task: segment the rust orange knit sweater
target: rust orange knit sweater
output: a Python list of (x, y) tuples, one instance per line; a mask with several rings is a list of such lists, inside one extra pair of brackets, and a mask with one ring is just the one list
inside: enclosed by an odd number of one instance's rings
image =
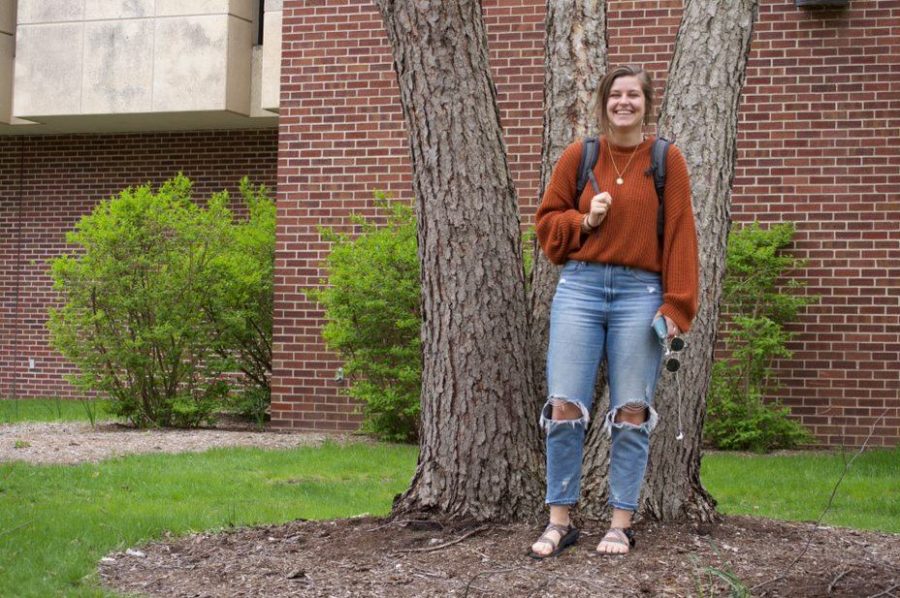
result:
[[(646, 139), (636, 149), (629, 165), (623, 170), (631, 154), (632, 148), (607, 147), (606, 137), (601, 139), (599, 158), (594, 172), (601, 190), (609, 192), (613, 199), (606, 216), (598, 228), (588, 234), (581, 233), (581, 222), (595, 193), (591, 185), (587, 185), (580, 198), (578, 211), (573, 206), (582, 141), (575, 142), (564, 151), (556, 165), (536, 216), (537, 235), (544, 252), (552, 263), (561, 264), (570, 259), (627, 266), (661, 273), (664, 296), (661, 312), (672, 319), (682, 331), (687, 332), (697, 311), (698, 297), (698, 260), (696, 231), (691, 204), (690, 182), (684, 157), (675, 145), (670, 147), (667, 160), (667, 178), (665, 194), (665, 230), (661, 247), (656, 230), (658, 200), (652, 177), (649, 173), (652, 138)], [(624, 180), (623, 186), (615, 184), (616, 173), (610, 161), (610, 149)]]

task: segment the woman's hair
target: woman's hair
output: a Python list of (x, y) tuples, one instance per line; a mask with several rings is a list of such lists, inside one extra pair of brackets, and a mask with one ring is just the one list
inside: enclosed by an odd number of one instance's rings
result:
[(606, 108), (614, 81), (622, 76), (633, 76), (638, 78), (645, 98), (645, 105), (644, 124), (651, 122), (654, 106), (654, 95), (652, 78), (649, 73), (639, 66), (619, 66), (606, 73), (601, 81), (598, 92), (597, 112), (602, 132), (608, 132), (610, 127)]

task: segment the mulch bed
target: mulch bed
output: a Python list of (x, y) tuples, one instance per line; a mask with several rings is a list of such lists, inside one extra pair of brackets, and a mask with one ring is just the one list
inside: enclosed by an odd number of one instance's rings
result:
[(900, 596), (900, 536), (744, 517), (724, 517), (719, 524), (663, 524), (645, 521), (636, 526), (638, 545), (628, 557), (598, 556), (593, 550), (606, 528), (600, 523), (586, 524), (578, 544), (557, 558), (537, 562), (526, 556), (527, 549), (540, 533), (541, 527), (524, 525), (444, 525), (429, 521), (392, 521), (367, 517), (325, 522), (296, 521), (285, 525), (238, 529), (170, 539), (107, 556), (98, 568), (104, 585), (112, 589), (146, 595), (174, 597), (248, 596), (373, 597), (411, 597), (558, 596), (568, 598), (595, 596), (701, 596), (736, 595), (725, 578), (731, 576), (758, 597)]

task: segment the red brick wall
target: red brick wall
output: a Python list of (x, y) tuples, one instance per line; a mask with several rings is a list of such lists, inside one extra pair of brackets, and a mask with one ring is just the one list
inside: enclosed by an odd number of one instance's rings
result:
[[(127, 186), (149, 182), (156, 184), (182, 171), (195, 182), (195, 197), (203, 198), (226, 187), (236, 192), (239, 179), (244, 175), (274, 188), (277, 150), (277, 132), (270, 130), (105, 135), (6, 137), (0, 139), (0, 397), (72, 396), (79, 394), (64, 381), (64, 375), (72, 371), (71, 366), (49, 347), (45, 325), (47, 310), (56, 300), (48, 274), (47, 259), (66, 251), (65, 233), (100, 200)], [(35, 360), (35, 369), (29, 369), (29, 357)], [(15, 300), (18, 281), (18, 308)]]
[[(900, 287), (896, 282), (900, 269), (900, 204), (897, 200), (900, 178), (900, 2), (853, 0), (849, 9), (798, 9), (791, 0), (763, 1), (754, 34), (739, 122), (738, 161), (733, 190), (733, 218), (736, 223), (793, 221), (798, 227), (793, 253), (810, 261), (807, 268), (796, 275), (809, 284), (808, 293), (822, 296), (790, 329), (797, 336), (790, 346), (795, 357), (778, 363), (778, 376), (783, 388), (776, 394), (825, 445), (860, 445), (873, 430), (872, 444), (895, 445), (900, 435)], [(610, 63), (637, 62), (664, 73), (673, 48), (682, 2), (610, 2)]]
[[(763, 0), (753, 43), (741, 117), (733, 209), (735, 221), (795, 221), (799, 227), (795, 252), (811, 261), (800, 275), (823, 300), (796, 323), (795, 358), (779, 364), (784, 386), (780, 396), (826, 445), (860, 444), (879, 415), (886, 413), (870, 444), (895, 444), (900, 436), (900, 286), (896, 284), (900, 254), (900, 183), (897, 130), (900, 121), (900, 2), (883, 0), (853, 0), (848, 10), (795, 9), (792, 0)], [(329, 0), (311, 8), (308, 3), (289, 0), (284, 3), (282, 102), (279, 150), (279, 214), (274, 425), (284, 428), (352, 429), (358, 420), (333, 375), (340, 364), (323, 346), (319, 335), (321, 312), (303, 297), (302, 288), (316, 285), (323, 274), (318, 267), (328, 250), (315, 230), (318, 223), (345, 228), (349, 210), (372, 214), (371, 190), (385, 188), (401, 199), (411, 199), (407, 144), (389, 48), (374, 4), (349, 0)], [(493, 72), (524, 223), (530, 223), (538, 200), (543, 78), (543, 0), (484, 0)], [(664, 76), (681, 16), (682, 2), (674, 0), (613, 1), (608, 2), (610, 64), (640, 63)]]
[(809, 284), (808, 292), (822, 296), (819, 304), (808, 308), (795, 326), (794, 358), (780, 362), (781, 397), (824, 444), (860, 445), (883, 413), (870, 444), (897, 444), (900, 433), (900, 215), (900, 2), (852, 0), (849, 10), (800, 10), (788, 2), (763, 2), (755, 35), (740, 124), (738, 170), (735, 180), (734, 213), (735, 221), (796, 222), (798, 231), (793, 253), (810, 261), (807, 269), (797, 274)]
[[(315, 226), (346, 227), (349, 211), (373, 215), (372, 190), (387, 190), (396, 198), (412, 200), (408, 147), (390, 50), (375, 3), (341, 0), (320, 3), (285, 2), (283, 16), (283, 52), (280, 133), (278, 241), (276, 290), (275, 377), (273, 384), (273, 426), (285, 428), (356, 430), (359, 420), (354, 406), (340, 391), (345, 384), (334, 379), (340, 362), (324, 348), (320, 334), (322, 312), (302, 295), (302, 289), (318, 285), (323, 273), (318, 269), (329, 248), (320, 238)], [(535, 207), (538, 195), (543, 85), (543, 3), (523, 1), (485, 3), (492, 61), (513, 172), (523, 204)], [(528, 220), (535, 209), (525, 209)]]
[[(896, 284), (900, 254), (900, 207), (895, 196), (900, 184), (900, 26), (900, 4), (883, 0), (853, 0), (848, 10), (802, 10), (790, 0), (762, 1), (751, 54), (740, 123), (739, 158), (734, 191), (734, 220), (795, 221), (799, 227), (795, 253), (811, 261), (799, 274), (822, 299), (795, 324), (794, 358), (780, 363), (781, 397), (825, 444), (860, 444), (877, 418), (886, 412), (871, 443), (894, 444), (900, 436), (900, 286)], [(411, 200), (407, 146), (391, 59), (380, 19), (371, 3), (331, 0), (316, 8), (291, 0), (285, 2), (281, 123), (277, 143), (279, 207), (274, 424), (282, 428), (355, 429), (358, 419), (333, 376), (340, 364), (320, 340), (321, 312), (303, 296), (301, 289), (318, 284), (327, 248), (315, 228), (319, 224), (346, 228), (350, 211), (373, 214), (371, 191), (384, 188), (403, 200)], [(63, 377), (69, 368), (47, 345), (44, 324), (52, 299), (45, 259), (65, 249), (64, 232), (99, 200), (126, 185), (160, 181), (182, 169), (196, 181), (199, 195), (234, 184), (243, 173), (271, 185), (276, 179), (276, 139), (273, 130), (153, 134), (4, 138), (0, 143), (0, 394), (27, 396), (73, 396)], [(513, 174), (516, 179), (524, 224), (530, 223), (538, 200), (543, 81), (543, 0), (485, 0), (491, 58)], [(608, 2), (610, 64), (639, 63), (664, 74), (682, 12), (679, 0)]]

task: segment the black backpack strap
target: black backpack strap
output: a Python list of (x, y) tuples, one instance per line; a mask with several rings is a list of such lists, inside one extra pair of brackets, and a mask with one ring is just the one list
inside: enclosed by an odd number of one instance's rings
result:
[(599, 193), (599, 186), (594, 176), (593, 171), (599, 156), (599, 139), (596, 137), (586, 137), (583, 142), (581, 157), (579, 165), (576, 189), (576, 194), (574, 200), (575, 209), (577, 210), (580, 197), (588, 181), (590, 181), (596, 193)]
[(654, 141), (651, 150), (651, 170), (653, 174), (654, 182), (659, 202), (657, 217), (657, 233), (660, 238), (663, 238), (664, 228), (664, 202), (666, 179), (666, 163), (668, 150), (671, 144), (669, 140), (658, 136)]

